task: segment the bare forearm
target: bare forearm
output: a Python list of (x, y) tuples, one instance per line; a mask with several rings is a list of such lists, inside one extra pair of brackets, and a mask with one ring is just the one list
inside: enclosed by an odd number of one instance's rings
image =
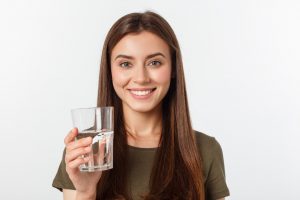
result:
[(96, 198), (96, 192), (92, 192), (86, 193), (76, 192), (76, 200), (95, 200)]
[(66, 200), (95, 200), (96, 198), (96, 192), (88, 192), (90, 193), (84, 192), (86, 193), (79, 192), (75, 190), (73, 190), (63, 189), (63, 199)]

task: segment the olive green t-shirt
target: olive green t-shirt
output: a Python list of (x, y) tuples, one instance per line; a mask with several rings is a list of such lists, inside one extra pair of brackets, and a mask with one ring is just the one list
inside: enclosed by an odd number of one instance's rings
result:
[[(214, 200), (228, 196), (229, 196), (229, 191), (225, 179), (225, 175), (223, 155), (222, 150), (220, 144), (216, 140), (216, 139), (205, 134), (199, 132), (195, 132), (197, 145), (203, 162), (203, 169), (205, 185), (206, 196), (206, 200)], [(141, 148), (129, 146), (129, 150), (128, 154), (129, 158), (129, 171), (128, 184), (131, 195), (134, 200), (141, 200), (140, 196), (147, 194), (149, 190), (148, 186), (156, 152), (157, 148)], [(75, 190), (74, 186), (71, 181), (65, 169), (66, 168), (64, 160), (65, 151), (56, 175), (53, 181), (52, 186), (60, 190), (65, 189), (71, 189)]]

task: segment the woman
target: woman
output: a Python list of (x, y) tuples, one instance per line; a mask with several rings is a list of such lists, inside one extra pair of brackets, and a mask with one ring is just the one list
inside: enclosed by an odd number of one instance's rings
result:
[(229, 195), (224, 176), (224, 167), (221, 147), (215, 139), (192, 129), (188, 106), (180, 48), (175, 35), (169, 24), (158, 14), (152, 12), (132, 13), (119, 19), (111, 28), (104, 43), (101, 61), (97, 106), (115, 106), (114, 155), (114, 168), (103, 172), (83, 173), (79, 171), (78, 166), (88, 161), (79, 156), (90, 152), (91, 138), (81, 139), (75, 144), (74, 140), (77, 134), (77, 129), (72, 129), (65, 139), (66, 147), (61, 165), (53, 182), (53, 186), (63, 191), (64, 199), (167, 199), (215, 200), (222, 199)]

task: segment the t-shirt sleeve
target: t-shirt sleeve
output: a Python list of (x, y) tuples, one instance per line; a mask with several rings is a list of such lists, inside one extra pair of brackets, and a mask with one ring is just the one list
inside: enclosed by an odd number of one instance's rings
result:
[(62, 189), (68, 189), (75, 190), (75, 188), (66, 171), (65, 158), (65, 151), (64, 149), (62, 159), (57, 172), (53, 181), (52, 186), (62, 191)]
[(230, 195), (229, 190), (226, 183), (225, 174), (224, 161), (223, 157), (223, 153), (220, 145), (215, 138), (211, 138), (211, 147), (212, 159), (207, 178), (206, 183), (206, 192), (209, 199), (216, 200)]

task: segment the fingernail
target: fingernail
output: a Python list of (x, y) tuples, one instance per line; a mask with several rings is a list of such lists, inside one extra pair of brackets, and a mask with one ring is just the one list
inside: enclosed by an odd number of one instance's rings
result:
[(78, 128), (77, 127), (73, 127), (72, 130), (72, 132), (76, 133), (74, 132), (78, 131)]

